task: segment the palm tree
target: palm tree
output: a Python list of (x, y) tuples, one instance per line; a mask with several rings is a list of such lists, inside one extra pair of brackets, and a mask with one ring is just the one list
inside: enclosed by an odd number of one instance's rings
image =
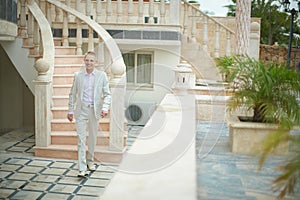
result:
[(234, 53), (242, 55), (247, 55), (248, 53), (249, 44), (250, 40), (250, 33), (251, 13), (251, 0), (237, 0), (236, 3), (236, 52)]

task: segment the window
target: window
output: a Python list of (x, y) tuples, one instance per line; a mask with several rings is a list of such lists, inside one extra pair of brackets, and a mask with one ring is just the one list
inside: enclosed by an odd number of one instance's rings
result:
[(141, 86), (146, 87), (152, 87), (153, 85), (153, 53), (149, 52), (128, 52), (130, 53), (125, 53), (124, 52), (123, 57), (126, 67), (127, 83), (129, 84)]

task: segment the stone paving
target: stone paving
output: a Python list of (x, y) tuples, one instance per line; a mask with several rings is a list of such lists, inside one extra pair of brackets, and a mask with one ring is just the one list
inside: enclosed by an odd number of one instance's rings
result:
[[(227, 125), (224, 123), (199, 122), (197, 125), (196, 148), (197, 158), (197, 163), (198, 199), (213, 200), (267, 200), (276, 199), (276, 195), (272, 189), (272, 180), (280, 173), (274, 169), (282, 163), (283, 164), (285, 160), (285, 156), (269, 156), (261, 171), (258, 170), (258, 157), (234, 154), (230, 152), (229, 145), (229, 131)], [(296, 193), (294, 197), (288, 197), (285, 199), (300, 199), (300, 185), (298, 184)]]
[[(15, 130), (0, 136), (0, 199), (27, 199), (31, 200), (36, 199), (85, 199), (99, 199), (105, 188), (109, 183), (114, 174), (117, 169), (117, 165), (98, 164), (95, 172), (90, 172), (87, 178), (82, 179), (77, 177), (78, 170), (77, 165), (77, 161), (71, 160), (53, 159), (49, 159), (34, 157), (33, 154), (34, 138), (33, 131), (27, 130)], [(129, 149), (136, 136), (141, 131), (142, 127), (137, 126), (128, 128), (129, 134), (127, 144)]]
[[(34, 137), (33, 131), (27, 130), (15, 130), (0, 136), (0, 199), (88, 199), (99, 199), (113, 176), (118, 166), (114, 165), (97, 164), (97, 170), (89, 175), (86, 179), (77, 178), (77, 162), (70, 160), (37, 158), (33, 156)], [(217, 200), (267, 200), (276, 199), (276, 195), (272, 189), (272, 180), (279, 174), (274, 168), (284, 162), (284, 157), (276, 156), (269, 157), (262, 170), (258, 172), (257, 157), (232, 154), (229, 150), (228, 140), (229, 142), (228, 128), (225, 123), (198, 122), (196, 135), (197, 165), (198, 199)], [(139, 126), (128, 126), (128, 139), (127, 144), (129, 149), (143, 127)], [(300, 199), (300, 186), (294, 196), (285, 199)]]

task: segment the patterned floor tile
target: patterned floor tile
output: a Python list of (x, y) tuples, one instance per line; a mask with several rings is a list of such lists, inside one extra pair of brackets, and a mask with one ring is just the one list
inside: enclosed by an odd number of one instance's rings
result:
[(37, 198), (42, 195), (41, 194), (40, 192), (32, 191), (20, 190), (22, 191), (17, 191), (17, 193), (16, 193), (12, 196), (9, 197), (12, 199), (28, 200), (39, 199)]

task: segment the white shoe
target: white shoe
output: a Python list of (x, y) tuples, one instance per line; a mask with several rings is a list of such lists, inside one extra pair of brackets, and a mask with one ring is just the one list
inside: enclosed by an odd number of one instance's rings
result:
[(88, 170), (93, 172), (94, 170), (95, 172), (96, 168), (95, 164), (88, 164), (87, 166)]
[(79, 177), (87, 177), (88, 173), (88, 172), (84, 170), (85, 171), (79, 171), (78, 176)]

